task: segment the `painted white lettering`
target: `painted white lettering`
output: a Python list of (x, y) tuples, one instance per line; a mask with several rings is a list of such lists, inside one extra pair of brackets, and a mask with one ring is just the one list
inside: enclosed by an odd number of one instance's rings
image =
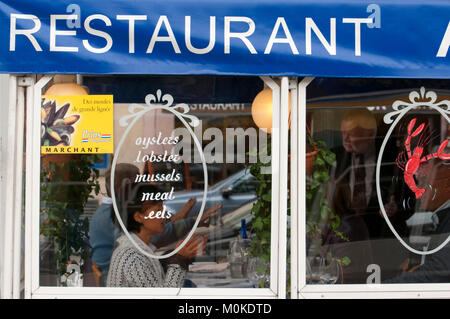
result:
[[(166, 218), (168, 219), (172, 217), (172, 213), (169, 211), (168, 210), (166, 206), (163, 206), (163, 210), (161, 211), (149, 211), (145, 217), (144, 215), (144, 219), (157, 219)], [(149, 198), (151, 197), (152, 193), (145, 193), (142, 200), (144, 201), (144, 199), (148, 197)], [(164, 195), (165, 193), (161, 195), (162, 194), (158, 193), (154, 196), (157, 197), (165, 197), (163, 196), (167, 197), (169, 195)]]
[[(269, 40), (265, 50), (263, 54), (270, 54), (272, 47), (274, 43), (288, 43), (293, 53), (294, 54), (298, 55), (300, 53), (299, 52), (294, 42), (290, 32), (288, 28), (284, 18), (280, 17), (279, 17), (276, 22)], [(284, 38), (276, 38), (280, 25), (282, 26), (284, 32), (286, 37)]]
[(108, 33), (94, 29), (90, 25), (90, 21), (97, 19), (102, 20), (106, 26), (111, 26), (112, 24), (110, 19), (104, 15), (96, 14), (97, 15), (92, 15), (87, 18), (84, 23), (85, 28), (88, 33), (105, 39), (106, 43), (105, 47), (101, 48), (95, 48), (89, 44), (89, 40), (82, 40), (84, 46), (88, 51), (99, 54), (108, 52), (111, 48), (113, 44), (113, 39)]
[(143, 193), (142, 196), (141, 200), (142, 202), (150, 200), (171, 200), (175, 198), (174, 193), (174, 187), (172, 187), (170, 191), (171, 192), (165, 192), (147, 193)]
[(436, 57), (446, 57), (450, 44), (450, 21), (445, 32), (445, 33), (440, 46), (437, 54)]
[(315, 23), (312, 18), (306, 18), (305, 22), (306, 22), (305, 36), (306, 40), (306, 55), (312, 55), (311, 40), (311, 30), (314, 32), (324, 47), (330, 55), (336, 55), (336, 18), (330, 18), (330, 42), (327, 41)]
[(351, 23), (355, 24), (355, 56), (361, 56), (361, 24), (364, 23), (373, 23), (372, 19), (370, 18), (343, 18), (343, 23)]
[[(245, 44), (252, 54), (258, 54), (251, 42), (247, 38), (253, 34), (255, 30), (255, 24), (253, 20), (247, 17), (234, 17), (226, 16), (224, 22), (224, 54), (230, 54), (230, 38), (237, 38), (241, 40)], [(250, 26), (246, 32), (231, 32), (230, 29), (231, 22), (241, 22), (246, 23)]]
[(185, 41), (187, 49), (191, 52), (197, 54), (204, 54), (208, 53), (214, 48), (216, 37), (216, 21), (215, 16), (211, 16), (210, 19), (210, 38), (208, 46), (206, 48), (200, 49), (193, 47), (191, 40), (191, 17), (186, 15), (185, 20)]
[(72, 21), (79, 18), (77, 15), (50, 15), (50, 51), (59, 52), (78, 52), (78, 47), (56, 46), (56, 36), (76, 36), (76, 30), (70, 31), (66, 31), (68, 30), (62, 31), (56, 29), (56, 20), (61, 20)]
[[(175, 53), (180, 54), (181, 52), (169, 22), (167, 18), (167, 16), (160, 16), (149, 44), (147, 51), (147, 53), (152, 53), (156, 42), (170, 42), (172, 45), (174, 49)], [(168, 33), (168, 36), (159, 36), (159, 34), (161, 27), (163, 23)]]
[(169, 155), (168, 151), (166, 150), (165, 149), (164, 154), (157, 154), (153, 151), (149, 154), (143, 154), (140, 149), (134, 162), (139, 163), (144, 163), (149, 161), (154, 162), (173, 162), (178, 163), (181, 159), (179, 155)]
[(129, 23), (129, 53), (135, 53), (135, 21), (143, 21), (147, 20), (147, 16), (145, 15), (117, 15), (117, 20), (127, 20)]
[[(36, 51), (42, 51), (42, 49), (38, 43), (36, 39), (32, 34), (40, 30), (41, 26), (41, 22), (39, 18), (34, 15), (20, 14), (11, 14), (10, 19), (10, 51), (15, 51), (16, 47), (16, 35), (22, 35), (26, 36), (33, 46)], [(16, 22), (17, 24), (17, 19), (26, 19), (34, 21), (34, 28), (30, 29), (17, 30)]]

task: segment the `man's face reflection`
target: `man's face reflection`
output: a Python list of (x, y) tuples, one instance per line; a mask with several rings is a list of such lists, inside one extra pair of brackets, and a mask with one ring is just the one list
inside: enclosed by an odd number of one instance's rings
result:
[(433, 212), (450, 199), (450, 165), (439, 159), (435, 159), (422, 164), (421, 171), (418, 175), (418, 186), (426, 190), (422, 197), (420, 199), (421, 205), (423, 209)]
[(373, 146), (374, 139), (375, 135), (375, 130), (365, 129), (355, 125), (352, 120), (344, 120), (341, 125), (341, 129), (343, 141), (343, 146), (347, 152), (352, 153), (359, 154), (363, 154), (368, 152)]

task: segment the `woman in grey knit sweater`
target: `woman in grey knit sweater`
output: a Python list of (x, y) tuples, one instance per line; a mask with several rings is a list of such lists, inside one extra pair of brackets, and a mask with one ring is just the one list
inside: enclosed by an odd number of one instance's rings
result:
[[(187, 269), (191, 259), (204, 253), (207, 239), (202, 237), (192, 238), (177, 254), (165, 259), (166, 269), (165, 271), (159, 259), (151, 258), (140, 252), (138, 248), (132, 243), (125, 234), (117, 239), (116, 246), (112, 256), (107, 279), (107, 286), (112, 287), (182, 287)], [(135, 205), (118, 205), (119, 210), (126, 210), (127, 219), (127, 228), (136, 244), (144, 251), (149, 253), (155, 256), (155, 248), (150, 242), (151, 236), (161, 233), (164, 228), (164, 218), (149, 218), (151, 212), (163, 211), (163, 201), (146, 201), (140, 207)], [(145, 192), (159, 192), (156, 188), (152, 190), (147, 188)], [(131, 197), (140, 198), (139, 193)], [(181, 240), (177, 245), (181, 244)]]

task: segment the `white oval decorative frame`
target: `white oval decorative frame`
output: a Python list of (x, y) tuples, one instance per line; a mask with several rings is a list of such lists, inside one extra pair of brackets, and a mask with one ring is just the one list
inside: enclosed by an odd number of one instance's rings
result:
[[(425, 92), (425, 88), (421, 87), (420, 92), (412, 91), (409, 95), (410, 102), (405, 102), (400, 100), (393, 102), (392, 108), (395, 110), (386, 114), (383, 119), (386, 124), (391, 124), (391, 125), (384, 139), (378, 156), (376, 168), (376, 186), (378, 201), (384, 218), (392, 232), (403, 246), (410, 251), (419, 255), (429, 255), (437, 252), (450, 242), (450, 234), (448, 237), (441, 245), (429, 251), (419, 251), (409, 246), (399, 235), (391, 223), (386, 213), (381, 195), (380, 184), (380, 174), (381, 162), (385, 147), (394, 129), (403, 116), (411, 110), (420, 106), (426, 106), (437, 110), (450, 124), (450, 118), (446, 115), (450, 113), (450, 101), (445, 100), (435, 103), (437, 99), (436, 93), (432, 91)], [(399, 115), (394, 122), (392, 118)]]
[[(184, 247), (193, 235), (202, 217), (206, 202), (208, 183), (208, 177), (205, 157), (200, 142), (190, 126), (194, 127), (198, 126), (200, 122), (198, 118), (192, 115), (187, 114), (189, 111), (189, 106), (184, 103), (172, 106), (173, 102), (173, 97), (168, 94), (161, 96), (161, 90), (157, 90), (156, 97), (151, 94), (147, 95), (145, 99), (146, 106), (135, 104), (130, 104), (128, 110), (131, 114), (122, 117), (119, 122), (121, 126), (128, 126), (119, 143), (113, 161), (111, 171), (111, 177), (110, 186), (113, 206), (116, 217), (122, 229), (128, 238), (140, 252), (150, 258), (161, 259), (167, 258), (175, 254)], [(124, 225), (118, 210), (115, 198), (114, 181), (116, 164), (123, 144), (130, 131), (136, 122), (147, 112), (156, 109), (163, 109), (171, 112), (179, 119), (188, 130), (193, 138), (200, 155), (203, 167), (204, 183), (203, 198), (199, 214), (192, 229), (181, 245), (171, 252), (165, 255), (153, 255), (143, 250), (133, 239)], [(175, 110), (179, 108), (183, 109), (182, 113)], [(134, 119), (129, 125), (127, 123), (129, 119)], [(153, 105), (153, 103), (161, 103), (166, 102), (162, 104)], [(138, 112), (134, 113), (136, 109), (142, 109)], [(186, 121), (185, 118), (190, 120), (189, 125)]]

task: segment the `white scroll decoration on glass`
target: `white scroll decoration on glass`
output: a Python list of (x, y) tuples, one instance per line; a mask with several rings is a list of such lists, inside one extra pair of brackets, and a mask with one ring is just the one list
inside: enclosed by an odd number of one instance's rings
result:
[(376, 172), (376, 187), (378, 200), (382, 214), (391, 231), (405, 248), (416, 254), (423, 255), (429, 255), (437, 252), (450, 242), (450, 235), (444, 242), (434, 249), (427, 251), (419, 251), (409, 246), (399, 235), (391, 223), (385, 210), (380, 188), (380, 174), (382, 157), (387, 143), (394, 129), (401, 119), (411, 110), (421, 107), (427, 107), (435, 110), (441, 114), (445, 118), (448, 123), (450, 123), (450, 101), (444, 100), (437, 102), (437, 96), (435, 92), (431, 91), (426, 92), (425, 88), (421, 86), (420, 92), (414, 91), (410, 92), (409, 97), (409, 102), (398, 100), (393, 103), (392, 107), (394, 111), (387, 113), (383, 119), (386, 124), (391, 124), (381, 146), (377, 161)]
[[(129, 114), (122, 117), (118, 123), (122, 126), (128, 126), (119, 142), (113, 161), (111, 171), (111, 177), (110, 186), (114, 211), (117, 219), (124, 233), (137, 249), (143, 254), (151, 258), (162, 259), (172, 256), (182, 249), (187, 243), (193, 235), (200, 221), (203, 214), (206, 202), (208, 183), (208, 177), (205, 157), (200, 142), (190, 126), (197, 127), (200, 123), (199, 119), (193, 115), (188, 114), (189, 110), (189, 106), (184, 103), (173, 105), (174, 100), (172, 96), (168, 94), (162, 95), (161, 90), (157, 90), (156, 95), (150, 94), (146, 96), (145, 101), (146, 105), (132, 104), (128, 107)], [(167, 110), (176, 116), (188, 130), (192, 137), (200, 155), (202, 163), (204, 179), (204, 186), (202, 202), (200, 211), (193, 227), (183, 242), (170, 253), (163, 255), (156, 255), (148, 253), (139, 246), (128, 232), (124, 224), (118, 211), (117, 204), (115, 198), (114, 182), (115, 176), (115, 170), (121, 149), (129, 133), (137, 121), (147, 112), (156, 109)], [(128, 120), (132, 120), (129, 125)], [(181, 108), (181, 112), (177, 110)]]

